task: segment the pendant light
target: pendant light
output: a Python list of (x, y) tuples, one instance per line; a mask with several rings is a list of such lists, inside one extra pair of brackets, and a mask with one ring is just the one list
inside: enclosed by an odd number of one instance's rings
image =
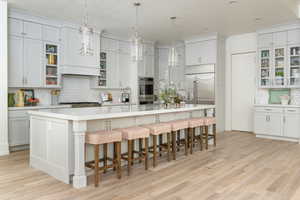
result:
[(142, 61), (143, 59), (143, 42), (142, 38), (139, 33), (138, 28), (138, 8), (142, 5), (139, 3), (134, 3), (134, 5), (136, 9), (136, 24), (135, 22), (134, 32), (132, 37), (131, 46), (131, 54), (132, 60), (136, 62), (138, 61)]
[(87, 4), (87, 0), (84, 0), (84, 14), (83, 25), (80, 27), (79, 32), (81, 36), (81, 45), (80, 54), (84, 56), (93, 56), (92, 42), (93, 34), (93, 29), (88, 26), (88, 13)]
[[(169, 47), (169, 52), (168, 63), (169, 67), (174, 67), (178, 66), (178, 53), (176, 47), (176, 43), (177, 42), (173, 41), (170, 48)], [(175, 28), (175, 22), (177, 18), (176, 17), (172, 17), (170, 18), (173, 26), (174, 31), (176, 31)]]

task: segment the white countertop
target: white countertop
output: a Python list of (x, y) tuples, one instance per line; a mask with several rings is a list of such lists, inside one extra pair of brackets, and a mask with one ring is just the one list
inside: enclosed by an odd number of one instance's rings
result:
[(271, 107), (286, 108), (300, 108), (300, 105), (288, 105), (274, 104), (256, 104), (253, 106), (260, 107)]
[(80, 121), (90, 120), (105, 119), (128, 117), (148, 115), (162, 114), (167, 113), (186, 112), (198, 110), (212, 109), (215, 108), (215, 105), (200, 105), (188, 104), (183, 107), (179, 108), (175, 108), (165, 109), (157, 105), (147, 105), (139, 106), (135, 105), (131, 106), (124, 106), (102, 107), (80, 108), (70, 108), (55, 110), (48, 111), (50, 110), (28, 111), (29, 115), (47, 117), (60, 119)]
[(8, 110), (11, 111), (27, 110), (31, 110), (46, 109), (50, 109), (65, 108), (71, 108), (71, 105), (37, 105), (39, 106), (34, 106), (18, 107), (9, 107)]

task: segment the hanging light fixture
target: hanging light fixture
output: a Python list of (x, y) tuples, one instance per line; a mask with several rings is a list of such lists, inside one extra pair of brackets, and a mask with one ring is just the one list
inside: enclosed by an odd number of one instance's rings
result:
[[(177, 42), (173, 41), (171, 47), (169, 48), (169, 52), (168, 63), (169, 67), (174, 67), (178, 66), (178, 53), (176, 47), (176, 43)], [(175, 22), (177, 18), (176, 17), (172, 17), (170, 18), (174, 29), (174, 31), (176, 31), (175, 28)]]
[(134, 29), (134, 33), (132, 38), (131, 47), (131, 56), (133, 61), (139, 61), (143, 60), (143, 42), (142, 38), (139, 33), (138, 28), (138, 8), (139, 8), (141, 4), (139, 3), (134, 3), (134, 5), (136, 9), (136, 21)]
[(81, 36), (81, 45), (80, 54), (84, 56), (92, 56), (93, 54), (92, 43), (93, 33), (93, 29), (88, 26), (88, 13), (87, 4), (87, 0), (84, 0), (84, 14), (83, 25), (80, 27), (79, 32)]

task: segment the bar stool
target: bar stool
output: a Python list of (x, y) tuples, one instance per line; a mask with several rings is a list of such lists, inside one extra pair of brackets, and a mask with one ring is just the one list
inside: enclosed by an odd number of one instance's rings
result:
[[(153, 139), (153, 146), (149, 149), (152, 149), (152, 152), (150, 151), (148, 152), (154, 153), (153, 154), (153, 167), (156, 167), (157, 157), (157, 148), (159, 148), (159, 154), (163, 150), (167, 151), (167, 155), (168, 161), (170, 161), (171, 147), (171, 124), (167, 123), (159, 123), (155, 124), (143, 125), (143, 127), (148, 128)], [(157, 145), (157, 138), (158, 136), (162, 136), (163, 134), (167, 134), (167, 145), (161, 144)]]
[[(121, 157), (122, 159), (127, 161), (128, 165), (128, 175), (132, 174), (131, 173), (131, 167), (134, 161), (137, 160), (141, 161), (144, 160), (145, 162), (145, 170), (149, 169), (148, 168), (148, 146), (150, 131), (149, 129), (141, 127), (128, 127), (130, 128), (126, 128), (116, 129), (116, 130), (121, 132), (122, 134), (122, 138), (128, 142), (128, 149), (127, 153), (122, 154)], [(138, 138), (140, 142), (140, 150), (135, 152), (134, 147), (134, 143)], [(142, 144), (141, 140), (144, 140), (144, 150), (143, 152)], [(136, 159), (134, 156), (136, 153), (138, 156)]]
[[(94, 169), (94, 175), (95, 179), (94, 181), (95, 187), (98, 187), (99, 179), (99, 174), (103, 171), (105, 172), (107, 169), (112, 168), (117, 169), (117, 176), (120, 180), (121, 176), (121, 149), (122, 133), (117, 131), (97, 131), (95, 132), (88, 132), (86, 133), (85, 142), (87, 144), (93, 145), (94, 147), (94, 160), (89, 162), (86, 162), (86, 167), (93, 169)], [(115, 147), (114, 158), (111, 158), (107, 157), (107, 145), (112, 143), (116, 146)], [(103, 144), (104, 150), (104, 155), (103, 159), (99, 159), (99, 149), (101, 144)], [(102, 162), (104, 163), (103, 167), (99, 167), (99, 163), (100, 163)], [(111, 161), (112, 163), (111, 165), (107, 165), (107, 161)]]
[(205, 122), (204, 118), (192, 118), (188, 120), (189, 122), (189, 129), (190, 137), (189, 141), (190, 145), (190, 151), (191, 155), (193, 152), (193, 148), (195, 143), (197, 144), (198, 143), (200, 147), (201, 152), (203, 148), (203, 143), (201, 134), (198, 136), (196, 136), (196, 128), (200, 128), (201, 131), (200, 131), (202, 134), (202, 129), (205, 124)]
[[(204, 133), (200, 135), (202, 135), (202, 140), (204, 140), (205, 141), (206, 149), (208, 149), (208, 141), (212, 139), (214, 140), (214, 146), (216, 146), (216, 118), (214, 117), (205, 117), (203, 118), (204, 124)], [(209, 134), (209, 127), (212, 126), (213, 126), (213, 133), (211, 134)]]
[(187, 120), (175, 120), (177, 121), (172, 121), (168, 123), (171, 124), (172, 143), (172, 145), (173, 160), (176, 160), (176, 148), (177, 150), (176, 141), (176, 134), (178, 134), (179, 136), (179, 141), (178, 148), (180, 148), (181, 141), (180, 139), (180, 130), (185, 130), (185, 137), (183, 141), (183, 142), (185, 149), (185, 155), (188, 155), (188, 130), (187, 130), (189, 126), (189, 121)]

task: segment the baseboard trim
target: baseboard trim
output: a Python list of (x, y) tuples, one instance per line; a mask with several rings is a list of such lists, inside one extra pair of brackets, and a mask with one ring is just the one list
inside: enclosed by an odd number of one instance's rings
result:
[(284, 137), (276, 136), (262, 135), (256, 134), (256, 137), (259, 138), (263, 138), (267, 139), (278, 140), (292, 142), (299, 142), (299, 139), (294, 138), (290, 138)]
[(10, 151), (9, 153), (9, 145), (7, 144), (0, 144), (0, 156), (1, 156), (9, 155)]

